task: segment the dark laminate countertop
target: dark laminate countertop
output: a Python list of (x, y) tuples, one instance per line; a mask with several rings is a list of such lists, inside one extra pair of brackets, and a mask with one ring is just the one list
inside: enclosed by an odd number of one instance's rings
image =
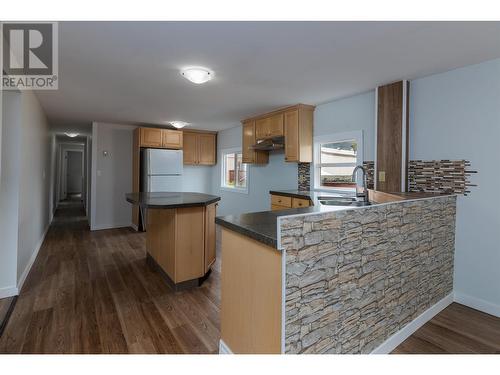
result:
[[(277, 227), (278, 217), (294, 215), (311, 214), (324, 212), (328, 212), (360, 208), (361, 207), (341, 206), (328, 206), (320, 204), (318, 201), (320, 197), (339, 197), (352, 196), (352, 194), (343, 194), (327, 192), (303, 191), (296, 190), (276, 191), (272, 190), (269, 194), (274, 194), (295, 197), (303, 199), (309, 198), (312, 202), (313, 206), (301, 208), (286, 209), (278, 211), (267, 211), (234, 215), (220, 216), (216, 218), (216, 223), (222, 226), (272, 247), (278, 248), (277, 233)], [(398, 196), (402, 200), (410, 200), (443, 196), (439, 194), (423, 193), (414, 192), (416, 193), (395, 193), (391, 195)], [(381, 203), (371, 203), (375, 205)]]
[(154, 193), (134, 193), (126, 194), (126, 200), (130, 203), (137, 205), (143, 208), (179, 208), (201, 206), (205, 206), (219, 201), (221, 198), (217, 196), (199, 193), (185, 192), (156, 192)]

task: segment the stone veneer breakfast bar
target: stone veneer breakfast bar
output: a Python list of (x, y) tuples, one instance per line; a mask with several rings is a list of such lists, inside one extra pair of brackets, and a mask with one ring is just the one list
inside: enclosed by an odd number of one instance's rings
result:
[[(390, 351), (405, 337), (452, 301), (456, 202), (456, 196), (394, 195), (392, 199), (384, 193), (383, 204), (354, 208), (336, 207), (330, 210), (317, 204), (311, 208), (216, 218), (216, 222), (222, 227), (222, 239), (221, 352), (248, 353), (365, 353)], [(376, 202), (376, 194), (371, 195)]]

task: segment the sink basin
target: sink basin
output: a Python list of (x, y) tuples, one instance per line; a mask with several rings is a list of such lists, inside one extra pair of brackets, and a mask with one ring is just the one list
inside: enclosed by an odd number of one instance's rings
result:
[(366, 202), (363, 200), (357, 200), (354, 198), (343, 199), (339, 199), (335, 198), (337, 199), (331, 199), (319, 200), (320, 204), (324, 205), (333, 206), (354, 206), (358, 207), (371, 205), (371, 203), (370, 202)]

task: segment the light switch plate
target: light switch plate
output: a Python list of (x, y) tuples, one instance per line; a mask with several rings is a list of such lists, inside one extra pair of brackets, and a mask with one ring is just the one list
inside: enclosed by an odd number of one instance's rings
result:
[(378, 181), (379, 180), (381, 182), (385, 182), (385, 171), (379, 171), (378, 175), (379, 175)]

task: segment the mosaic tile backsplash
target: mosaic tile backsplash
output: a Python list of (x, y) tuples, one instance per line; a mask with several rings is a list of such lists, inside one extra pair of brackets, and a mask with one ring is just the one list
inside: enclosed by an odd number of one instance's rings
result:
[[(470, 170), (471, 164), (468, 160), (434, 160), (430, 161), (416, 160), (410, 160), (408, 168), (408, 187), (409, 191), (427, 192), (434, 193), (449, 193), (468, 195), (470, 192), (469, 187), (477, 186), (470, 183), (470, 175), (478, 172)], [(367, 171), (367, 185), (370, 190), (374, 188), (374, 161), (365, 161), (363, 164)]]
[(310, 171), (311, 163), (298, 163), (298, 190), (310, 190)]

